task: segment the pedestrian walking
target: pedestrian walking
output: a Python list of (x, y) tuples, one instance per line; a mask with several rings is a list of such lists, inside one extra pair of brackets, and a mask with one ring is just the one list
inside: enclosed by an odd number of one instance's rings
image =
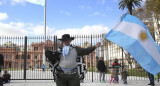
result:
[(148, 72), (148, 75), (150, 82), (148, 85), (155, 85), (154, 82), (154, 75)]
[(114, 83), (116, 79), (116, 68), (112, 67), (111, 71), (111, 75), (110, 84), (113, 82)]
[[(106, 68), (103, 58), (104, 57), (100, 57), (99, 61), (98, 62), (97, 68), (99, 73), (99, 80), (100, 82), (105, 82), (105, 78)], [(101, 80), (102, 77), (102, 81)]]
[(128, 73), (126, 67), (125, 67), (121, 73), (122, 78), (123, 82), (123, 84), (127, 84), (127, 79)]
[(43, 73), (45, 70), (45, 66), (46, 65), (42, 64), (42, 69)]
[(119, 67), (121, 67), (119, 63), (118, 64), (118, 59), (115, 59), (114, 63), (113, 63), (112, 67), (116, 68), (116, 82), (119, 83), (119, 76), (118, 78), (119, 72)]

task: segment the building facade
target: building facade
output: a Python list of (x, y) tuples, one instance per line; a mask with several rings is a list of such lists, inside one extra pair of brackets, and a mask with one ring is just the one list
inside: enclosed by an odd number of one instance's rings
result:
[[(17, 44), (10, 41), (5, 43), (0, 46), (0, 53), (3, 54), (4, 58), (4, 68), (12, 68), (21, 69), (19, 68), (23, 69), (24, 67), (24, 46), (22, 45)], [(29, 43), (31, 44), (27, 46), (27, 53), (26, 62), (26, 66), (27, 70), (29, 68), (41, 68), (41, 66), (43, 63), (43, 50), (44, 42), (31, 42), (33, 43)], [(86, 63), (87, 67), (92, 67), (92, 57), (93, 59), (93, 67), (96, 67), (97, 63), (96, 57), (95, 54), (95, 50), (93, 53), (85, 56), (83, 56), (84, 60)], [(61, 44), (54, 43), (53, 41), (49, 40), (46, 41), (47, 45), (47, 48), (48, 46), (49, 50), (54, 51), (56, 47), (57, 48), (61, 46)], [(50, 63), (46, 62), (46, 67), (49, 68), (49, 64)]]

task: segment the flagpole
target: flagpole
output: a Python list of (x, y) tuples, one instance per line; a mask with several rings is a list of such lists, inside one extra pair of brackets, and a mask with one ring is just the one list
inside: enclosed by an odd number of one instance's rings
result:
[[(45, 0), (44, 13), (44, 42), (46, 45), (46, 4), (47, 0)], [(46, 65), (45, 50), (43, 47), (43, 64)]]

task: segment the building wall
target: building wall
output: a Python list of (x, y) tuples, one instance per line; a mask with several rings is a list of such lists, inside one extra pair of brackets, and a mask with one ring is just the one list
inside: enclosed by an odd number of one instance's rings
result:
[[(1, 47), (0, 48), (0, 53), (4, 55), (4, 68), (17, 68), (19, 69), (24, 67), (24, 46), (15, 46), (9, 47), (3, 46)], [(45, 43), (41, 42), (36, 42), (38, 43), (31, 43), (31, 45), (29, 46), (27, 46), (27, 51), (26, 66), (27, 70), (29, 68), (41, 68), (41, 67), (43, 60), (43, 44)], [(47, 46), (48, 46), (50, 50), (54, 51), (54, 43), (52, 41), (48, 40), (47, 43), (48, 43)], [(90, 62), (92, 62), (91, 58), (91, 54), (89, 54), (87, 58), (87, 59), (88, 60), (84, 59), (86, 62), (87, 60), (88, 67), (91, 67), (92, 63)], [(97, 63), (96, 56), (95, 57), (95, 52), (93, 52), (93, 67), (96, 67)], [(57, 45), (58, 47), (62, 45), (60, 44)], [(48, 62), (46, 66), (50, 65), (48, 64)]]

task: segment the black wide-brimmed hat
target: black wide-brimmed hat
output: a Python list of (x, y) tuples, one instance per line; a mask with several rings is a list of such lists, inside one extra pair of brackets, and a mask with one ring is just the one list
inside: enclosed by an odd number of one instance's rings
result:
[(63, 36), (62, 34), (62, 39), (59, 39), (57, 40), (64, 41), (67, 39), (74, 40), (74, 37), (70, 37), (70, 35), (68, 34), (64, 34)]

